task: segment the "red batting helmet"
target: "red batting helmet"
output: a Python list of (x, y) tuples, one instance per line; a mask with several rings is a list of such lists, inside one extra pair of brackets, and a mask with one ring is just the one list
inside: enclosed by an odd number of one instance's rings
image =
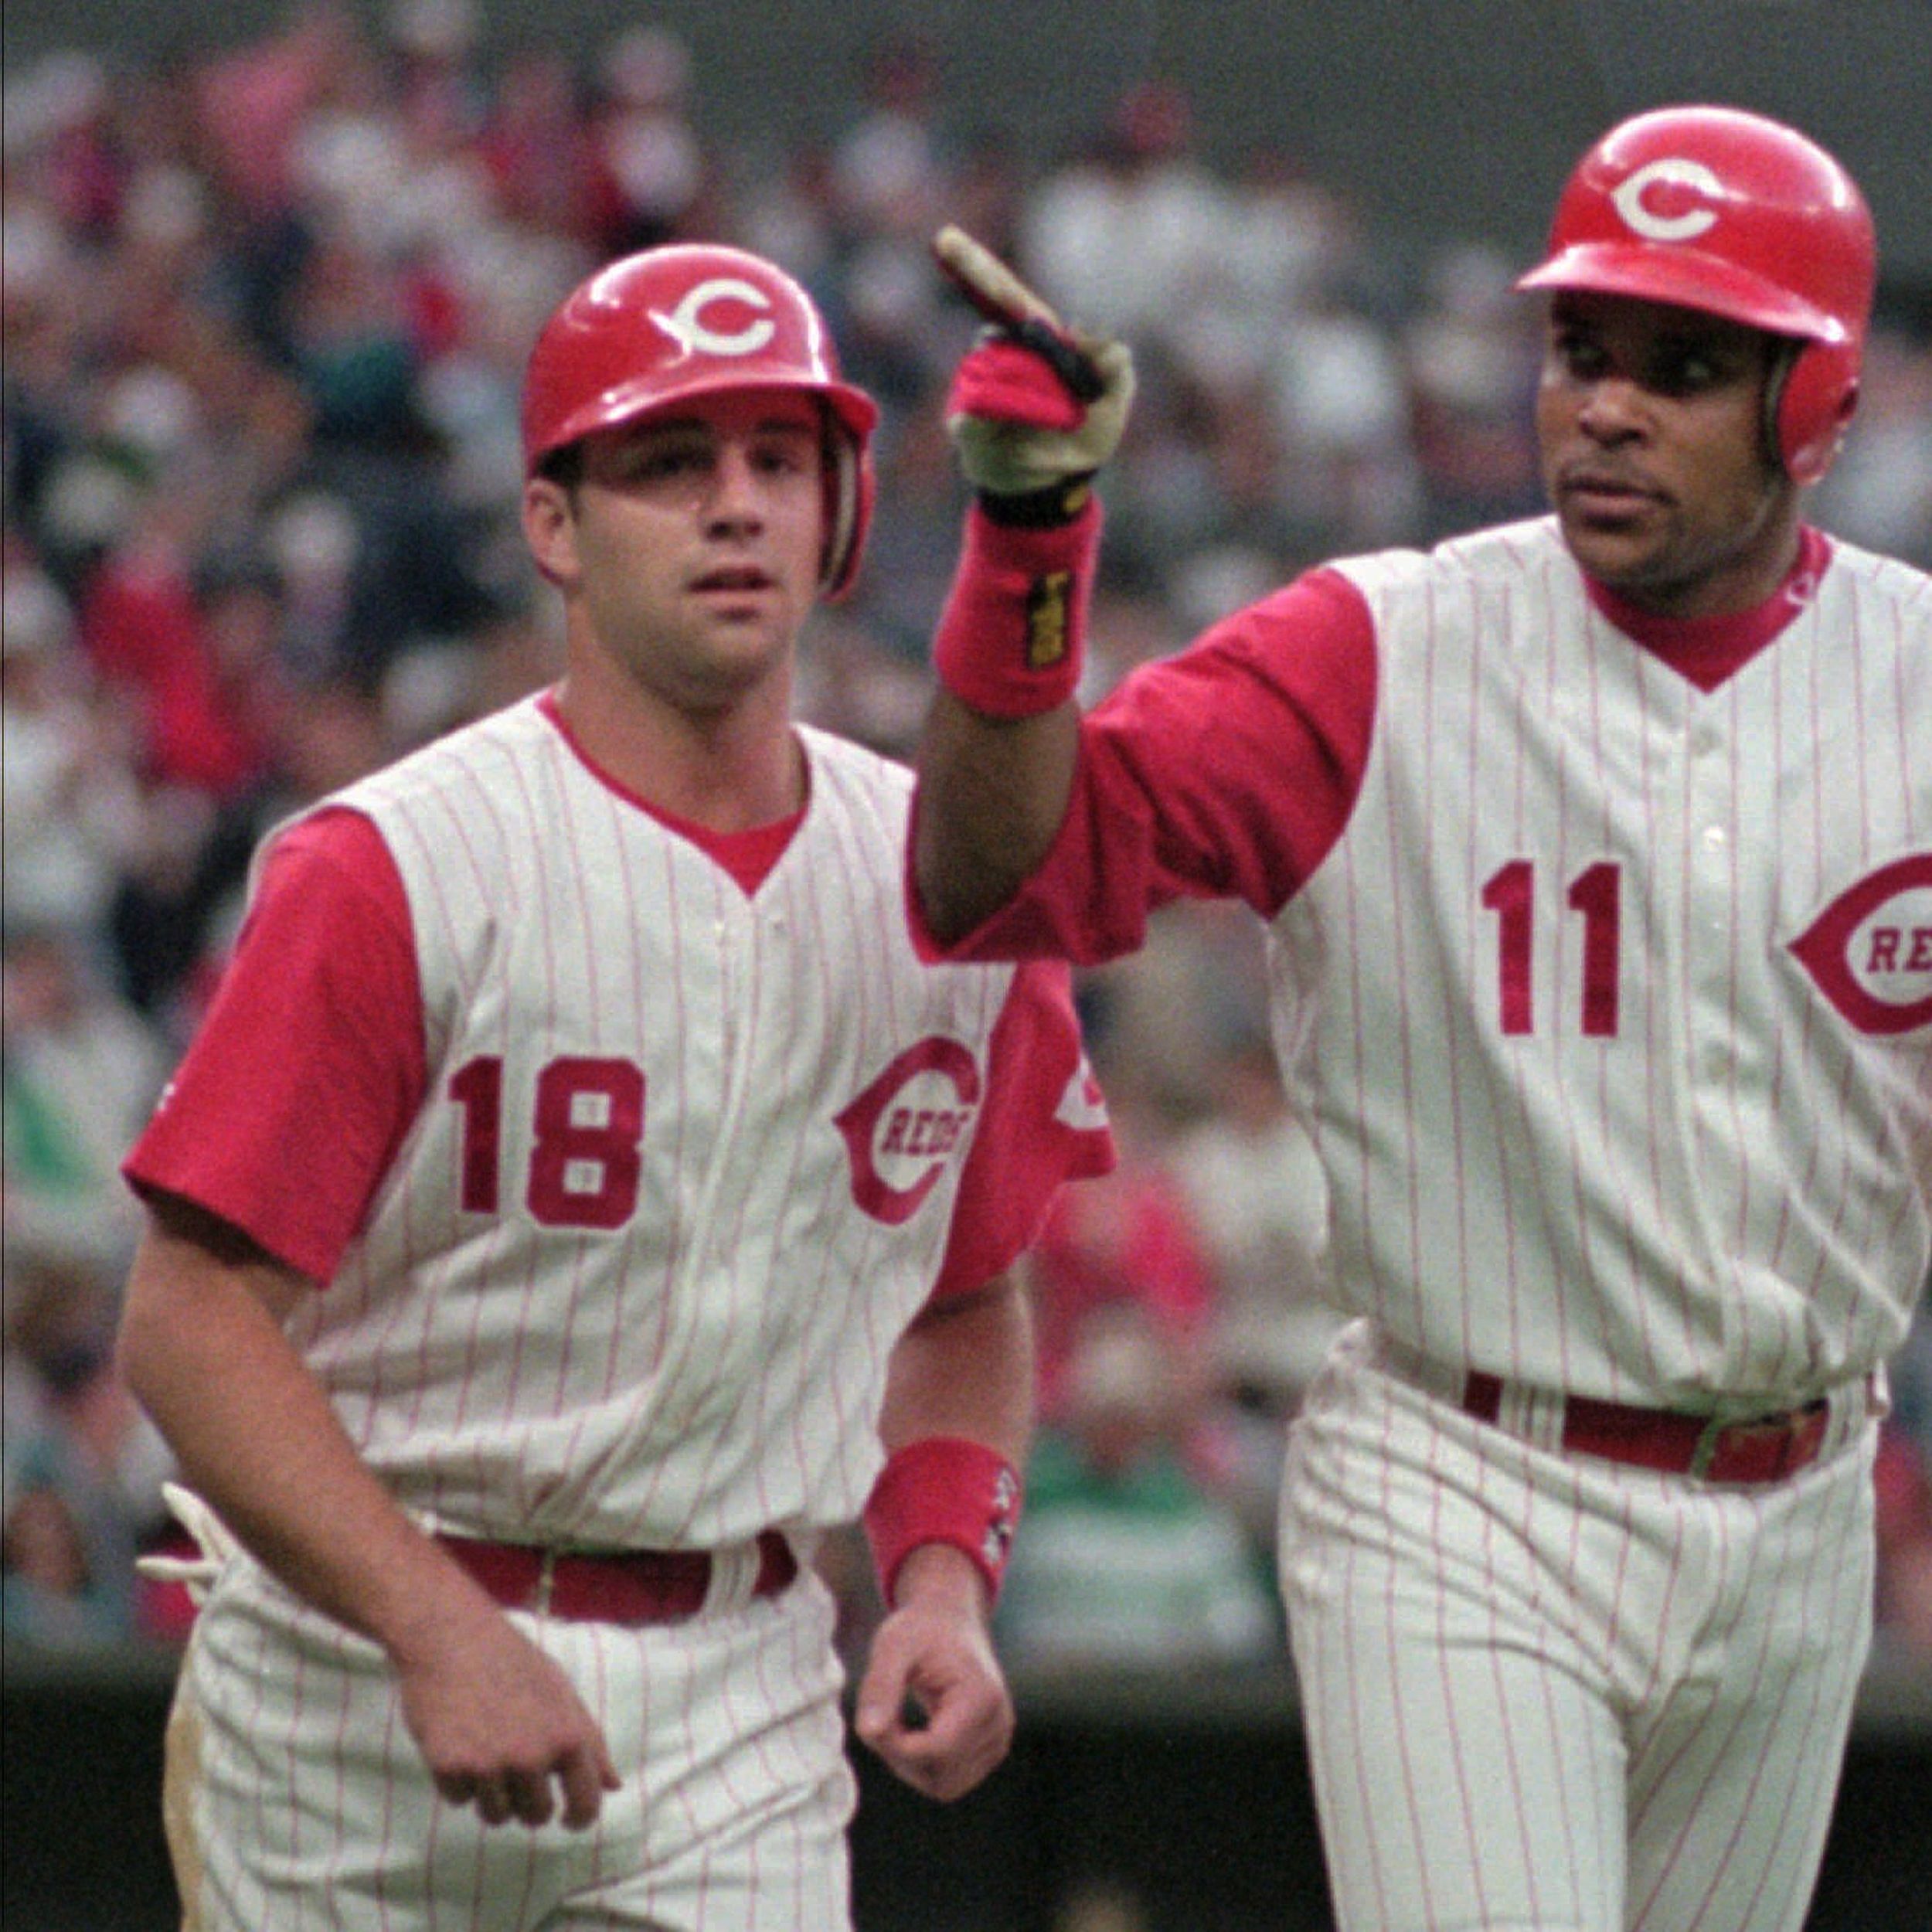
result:
[(689, 244), (655, 247), (612, 262), (587, 279), (554, 311), (539, 334), (526, 367), (521, 417), (526, 475), (534, 475), (546, 457), (594, 431), (631, 422), (701, 394), (750, 389), (802, 390), (821, 398), (828, 414), (828, 537), (821, 585), (833, 597), (850, 587), (869, 524), (876, 486), (869, 444), (879, 411), (865, 393), (842, 380), (829, 333), (809, 296), (792, 278), (761, 257), (722, 245)]
[(1773, 398), (1772, 439), (1786, 472), (1799, 482), (1816, 481), (1835, 459), (1854, 405), (1876, 271), (1872, 220), (1860, 190), (1842, 165), (1805, 137), (1774, 121), (1730, 108), (1691, 105), (1640, 114), (1611, 130), (1583, 156), (1563, 189), (1553, 219), (1548, 258), (1517, 285), (1620, 294), (1716, 313), (1801, 344)]

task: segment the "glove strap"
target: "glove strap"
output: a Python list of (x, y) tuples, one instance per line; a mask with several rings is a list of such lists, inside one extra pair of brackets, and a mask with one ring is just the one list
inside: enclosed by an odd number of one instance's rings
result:
[(1002, 494), (984, 490), (975, 492), (975, 502), (988, 522), (1002, 528), (1044, 529), (1056, 529), (1073, 521), (1092, 499), (1092, 481), (1096, 471), (1088, 471), (1060, 479), (1041, 489), (1017, 494)]
[(895, 1452), (884, 1466), (863, 1512), (864, 1528), (870, 1544), (882, 1598), (889, 1609), (900, 1568), (915, 1548), (940, 1542), (959, 1549), (974, 1563), (988, 1586), (989, 1602), (997, 1600), (1021, 1505), (1022, 1487), (1019, 1472), (997, 1450), (968, 1438), (937, 1435), (914, 1440)]
[[(934, 668), (944, 688), (975, 710), (997, 718), (1019, 719), (1051, 711), (1074, 695), (1083, 669), (1086, 624), (1101, 528), (1100, 502), (1090, 492), (1073, 517), (1043, 526), (996, 520), (981, 501), (969, 507), (961, 556), (934, 641)], [(1001, 502), (1009, 506), (1066, 494), (1067, 484)]]

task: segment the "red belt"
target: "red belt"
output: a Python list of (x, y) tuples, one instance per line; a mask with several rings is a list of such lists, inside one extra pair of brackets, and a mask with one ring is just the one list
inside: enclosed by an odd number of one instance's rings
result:
[[(1563, 1449), (1672, 1474), (1688, 1475), (1716, 1483), (1772, 1483), (1797, 1473), (1816, 1460), (1825, 1444), (1832, 1416), (1828, 1397), (1783, 1413), (1732, 1421), (1631, 1406), (1586, 1396), (1569, 1396), (1564, 1401), (1561, 1440)], [(1461, 1405), (1466, 1413), (1495, 1424), (1501, 1414), (1504, 1384), (1492, 1375), (1474, 1371), (1467, 1377)]]
[[(438, 1539), (496, 1602), (505, 1607), (572, 1621), (604, 1622), (631, 1626), (673, 1623), (691, 1617), (703, 1607), (710, 1587), (714, 1559), (709, 1551), (691, 1550), (597, 1553), (555, 1551), (530, 1546), (491, 1543), (446, 1536)], [(794, 1580), (798, 1566), (789, 1540), (778, 1531), (767, 1529), (757, 1537), (757, 1570), (751, 1594), (760, 1599), (775, 1595)]]

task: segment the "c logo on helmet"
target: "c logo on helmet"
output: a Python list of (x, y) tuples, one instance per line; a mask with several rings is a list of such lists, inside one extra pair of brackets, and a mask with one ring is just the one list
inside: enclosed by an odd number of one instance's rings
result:
[(981, 1075), (972, 1054), (957, 1040), (932, 1035), (900, 1053), (835, 1119), (849, 1151), (853, 1200), (866, 1215), (895, 1226), (906, 1222), (925, 1200), (965, 1141), (981, 1100)]
[(1711, 169), (1696, 161), (1680, 158), (1661, 158), (1637, 170), (1621, 183), (1611, 197), (1624, 222), (1639, 235), (1654, 241), (1678, 242), (1692, 240), (1715, 226), (1718, 218), (1715, 209), (1706, 205), (1693, 206), (1676, 214), (1660, 213), (1646, 203), (1646, 195), (1658, 185), (1689, 190), (1711, 201), (1721, 200), (1724, 194), (1723, 183)]
[(754, 355), (770, 344), (776, 332), (776, 324), (766, 312), (734, 332), (726, 333), (710, 326), (702, 319), (705, 309), (721, 301), (740, 304), (757, 311), (768, 311), (773, 305), (768, 294), (752, 283), (736, 277), (723, 277), (710, 278), (692, 287), (668, 314), (651, 311), (651, 318), (688, 354), (699, 352), (730, 358)]
[(1896, 1036), (1932, 1024), (1932, 851), (1907, 855), (1883, 866), (1842, 892), (1789, 947), (1830, 1003), (1859, 1032), (1873, 1036)]

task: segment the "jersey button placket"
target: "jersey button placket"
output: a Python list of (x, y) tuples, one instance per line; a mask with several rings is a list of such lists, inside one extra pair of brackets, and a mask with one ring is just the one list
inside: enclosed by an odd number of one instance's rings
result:
[[(728, 1150), (743, 1140), (743, 1122), (753, 1107), (758, 1033), (755, 1010), (758, 976), (753, 968), (758, 920), (753, 905), (740, 896), (723, 901), (715, 920), (714, 938), (719, 981), (720, 1068), (719, 1147)], [(753, 1284), (735, 1268), (710, 1284), (713, 1299), (706, 1323), (713, 1374), (726, 1379), (746, 1372), (757, 1349), (760, 1326), (745, 1303)], [(729, 1165), (718, 1177), (727, 1187), (742, 1184), (743, 1175)]]
[[(1732, 1199), (1736, 1181), (1730, 1156), (1726, 1119), (1733, 1106), (1736, 1074), (1734, 1007), (1737, 945), (1734, 839), (1736, 747), (1714, 720), (1700, 717), (1687, 733), (1682, 828), (1684, 902), (1681, 911), (1685, 1026), (1689, 1042), (1689, 1171), (1703, 1178), (1687, 1206), (1705, 1240), (1707, 1270), (1719, 1270), (1726, 1240), (1719, 1227), (1724, 1213), (1717, 1203)], [(1714, 1315), (1725, 1332), (1720, 1350), (1730, 1349), (1734, 1309), (1719, 1308)]]
[(1693, 1063), (1701, 1086), (1722, 1079), (1730, 1064), (1724, 1036), (1729, 1020), (1728, 981), (1730, 952), (1733, 861), (1725, 808), (1732, 802), (1726, 777), (1730, 756), (1714, 724), (1700, 720), (1690, 733), (1687, 796), (1689, 826), (1694, 828), (1689, 855), (1685, 930), (1691, 1002), (1688, 1019), (1699, 1036)]

